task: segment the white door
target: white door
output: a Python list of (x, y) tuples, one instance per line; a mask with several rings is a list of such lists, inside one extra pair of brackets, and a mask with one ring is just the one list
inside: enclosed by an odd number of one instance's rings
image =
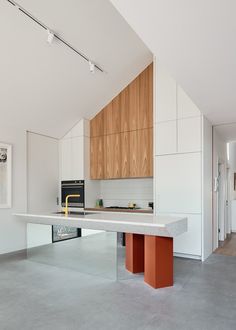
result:
[(224, 241), (226, 234), (226, 229), (225, 231), (226, 223), (226, 216), (225, 218), (226, 212), (226, 186), (225, 165), (223, 164), (218, 164), (218, 224), (219, 238), (218, 236), (219, 241)]

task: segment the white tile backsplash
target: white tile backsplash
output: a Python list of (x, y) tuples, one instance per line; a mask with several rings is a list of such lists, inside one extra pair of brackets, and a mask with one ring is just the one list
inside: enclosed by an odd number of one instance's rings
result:
[(138, 207), (144, 208), (148, 208), (148, 202), (153, 202), (153, 179), (149, 178), (142, 179), (131, 179), (101, 180), (100, 185), (100, 196), (103, 200), (104, 205), (105, 207), (110, 206), (128, 206), (128, 203), (131, 202), (136, 203)]

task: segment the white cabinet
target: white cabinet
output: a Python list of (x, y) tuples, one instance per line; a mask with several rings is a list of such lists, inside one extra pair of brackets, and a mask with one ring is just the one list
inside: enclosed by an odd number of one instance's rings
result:
[(201, 213), (201, 152), (195, 153), (180, 154), (157, 156), (155, 161), (156, 171), (155, 187), (156, 193), (156, 212), (185, 213)]
[(84, 137), (80, 136), (81, 137), (78, 137), (63, 139), (60, 142), (60, 149), (61, 169), (61, 180), (79, 180), (84, 179)]
[(84, 179), (84, 137), (80, 136), (81, 137), (72, 138), (71, 141), (71, 166), (72, 164), (71, 174), (73, 179)]
[(178, 151), (179, 153), (192, 152), (201, 151), (201, 121), (201, 117), (192, 117), (194, 118), (181, 119), (177, 121), (178, 125)]
[(174, 242), (174, 252), (176, 253), (185, 254), (189, 254), (193, 256), (200, 257), (201, 255), (201, 239), (202, 241), (201, 234), (202, 230), (201, 219), (201, 215), (185, 214), (178, 214), (178, 216), (186, 216), (188, 219), (188, 231), (185, 233), (179, 236), (175, 237)]
[(71, 139), (67, 138), (69, 139), (64, 139), (60, 141), (60, 152), (61, 178), (63, 180), (70, 180), (71, 178)]
[(158, 123), (155, 124), (155, 154), (158, 155), (169, 154), (176, 153), (177, 151), (177, 129), (176, 120), (172, 121), (170, 121)]
[(177, 87), (176, 82), (162, 67), (158, 67), (157, 70), (156, 96), (156, 122), (162, 122), (170, 120), (174, 120), (177, 118), (176, 103), (177, 103), (176, 96)]
[(190, 98), (184, 91), (180, 86), (178, 86), (177, 93), (178, 114), (178, 118), (184, 118), (200, 116), (201, 114), (198, 108), (197, 107)]

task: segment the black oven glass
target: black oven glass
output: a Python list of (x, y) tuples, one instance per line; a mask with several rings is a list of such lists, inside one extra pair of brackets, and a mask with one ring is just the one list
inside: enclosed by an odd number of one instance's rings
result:
[(71, 195), (80, 195), (80, 197), (73, 197), (69, 198), (68, 202), (68, 206), (70, 207), (74, 207), (83, 208), (84, 206), (84, 180), (77, 180), (71, 181), (73, 180), (69, 181), (62, 181), (61, 184), (61, 203), (64, 208), (65, 206), (66, 196)]

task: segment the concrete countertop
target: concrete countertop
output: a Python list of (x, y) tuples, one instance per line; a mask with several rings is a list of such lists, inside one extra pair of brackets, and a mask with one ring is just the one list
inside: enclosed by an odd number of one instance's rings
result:
[(87, 212), (87, 214), (65, 216), (64, 214), (29, 214), (25, 213), (19, 214), (13, 214), (20, 220), (28, 223), (32, 223), (48, 225), (61, 225), (74, 227), (88, 229), (111, 231), (116, 232), (133, 233), (157, 236), (174, 237), (179, 235), (187, 231), (187, 217), (177, 217), (165, 215), (159, 215), (155, 216), (151, 214), (131, 214), (103, 212), (96, 213), (92, 212), (91, 213)]

